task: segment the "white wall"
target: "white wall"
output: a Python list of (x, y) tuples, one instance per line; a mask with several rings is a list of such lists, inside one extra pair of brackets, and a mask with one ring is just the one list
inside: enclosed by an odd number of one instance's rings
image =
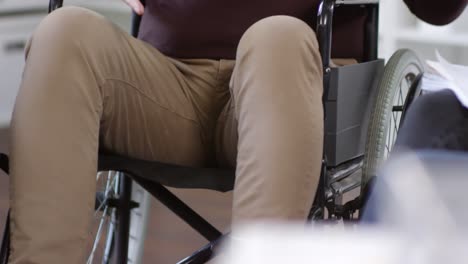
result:
[[(24, 64), (24, 57), (23, 47), (36, 26), (46, 14), (47, 8), (47, 0), (0, 0), (0, 129), (8, 126), (10, 120), (14, 102), (19, 85)], [(130, 27), (130, 11), (121, 0), (64, 0), (65, 5), (73, 5), (84, 6), (102, 13), (123, 28), (128, 31)]]
[(417, 19), (408, 9), (402, 0), (381, 0), (381, 5), (380, 16), (381, 20), (380, 29), (380, 56), (387, 59), (392, 55), (395, 50), (402, 48), (409, 48), (415, 50), (423, 60), (434, 59), (435, 49), (439, 50), (443, 56), (452, 62), (462, 64), (468, 64), (468, 10), (465, 11), (460, 18), (450, 25), (441, 27), (429, 25)]

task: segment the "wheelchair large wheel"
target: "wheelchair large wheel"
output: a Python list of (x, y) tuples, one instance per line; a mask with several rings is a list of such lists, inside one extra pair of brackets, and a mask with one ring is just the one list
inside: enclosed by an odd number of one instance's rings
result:
[(390, 59), (385, 67), (383, 74), (378, 87), (377, 96), (371, 115), (368, 129), (363, 168), (362, 175), (362, 186), (365, 187), (370, 178), (376, 175), (376, 171), (379, 166), (388, 156), (396, 140), (401, 121), (405, 111), (412, 100), (420, 94), (419, 90), (414, 88), (415, 81), (420, 77), (423, 72), (424, 67), (416, 54), (412, 50), (403, 49), (397, 51)]
[[(116, 240), (119, 222), (117, 212), (120, 192), (121, 176), (123, 174), (116, 172), (100, 172), (97, 176), (97, 188), (93, 226), (90, 247), (87, 262), (87, 264), (102, 264), (115, 263), (111, 260), (115, 257), (115, 249), (114, 245)], [(130, 232), (128, 254), (128, 263), (141, 263), (147, 223), (149, 216), (150, 196), (138, 185), (135, 182), (132, 186), (132, 201), (137, 203), (138, 207), (132, 209), (130, 219)]]

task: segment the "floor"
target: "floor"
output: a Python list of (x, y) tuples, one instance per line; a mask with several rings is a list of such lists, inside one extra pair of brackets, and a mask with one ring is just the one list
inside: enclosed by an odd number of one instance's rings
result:
[[(156, 201), (153, 201), (152, 205), (148, 235), (145, 244), (143, 264), (158, 263), (175, 263), (198, 249), (208, 242), (202, 238), (189, 227)], [(210, 222), (222, 230), (228, 230), (230, 221), (231, 194), (222, 194), (210, 191), (194, 190), (187, 191), (175, 190), (176, 195), (180, 198), (185, 201)], [(0, 171), (0, 232), (3, 232), (4, 225), (8, 204), (8, 177)], [(0, 151), (3, 152), (7, 147), (7, 132), (0, 129)]]

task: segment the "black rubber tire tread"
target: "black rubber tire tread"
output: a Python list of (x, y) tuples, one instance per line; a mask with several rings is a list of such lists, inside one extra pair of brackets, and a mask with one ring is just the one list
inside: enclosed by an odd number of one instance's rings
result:
[[(401, 49), (396, 52), (392, 56), (385, 67), (382, 77), (379, 83), (377, 96), (370, 119), (367, 136), (362, 174), (362, 186), (365, 187), (370, 177), (375, 176), (377, 168), (383, 160), (390, 115), (391, 116), (395, 94), (399, 88), (404, 73), (409, 66), (414, 66), (423, 72), (424, 66), (418, 57), (413, 51), (406, 49)], [(416, 76), (420, 73), (415, 73)]]

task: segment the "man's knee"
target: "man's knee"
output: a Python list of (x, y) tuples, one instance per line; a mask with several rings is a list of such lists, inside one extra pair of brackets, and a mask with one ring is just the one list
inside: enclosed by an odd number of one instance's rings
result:
[(61, 52), (56, 49), (61, 47), (67, 49), (71, 53), (72, 53), (71, 49), (79, 43), (91, 41), (100, 34), (102, 28), (108, 26), (109, 23), (100, 15), (90, 10), (78, 7), (63, 7), (53, 12), (45, 18), (41, 22), (34, 32), (33, 35), (26, 48), (26, 57), (33, 46), (37, 44), (37, 45), (55, 52)]
[(234, 100), (242, 100), (242, 96), (247, 90), (251, 91), (249, 98), (255, 97), (255, 101), (271, 102), (276, 101), (276, 105), (289, 106), (296, 105), (300, 106), (313, 105), (321, 105), (322, 89), (322, 66), (316, 37), (312, 29), (304, 22), (296, 18), (285, 16), (273, 16), (261, 20), (250, 27), (245, 33), (240, 41), (237, 53), (237, 63), (232, 80)]
[(244, 34), (240, 41), (238, 51), (238, 56), (239, 56), (251, 49), (256, 49), (256, 52), (265, 52), (271, 55), (277, 52), (284, 53), (299, 53), (305, 55), (318, 55), (318, 45), (315, 33), (314, 32), (311, 27), (301, 20), (288, 16), (273, 16), (261, 20), (252, 25)]

